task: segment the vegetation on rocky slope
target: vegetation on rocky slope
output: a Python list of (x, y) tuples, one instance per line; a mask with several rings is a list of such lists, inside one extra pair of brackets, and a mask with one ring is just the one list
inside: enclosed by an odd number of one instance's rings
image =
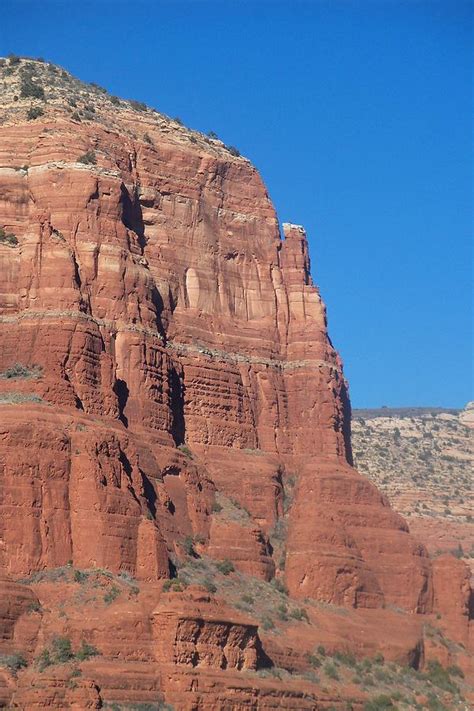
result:
[(461, 415), (455, 411), (405, 410), (393, 410), (385, 408), (378, 411), (354, 411), (352, 425), (353, 450), (355, 466), (361, 473), (365, 474), (384, 492), (395, 509), (408, 518), (410, 525), (420, 524), (433, 526), (437, 523), (451, 527), (461, 527), (457, 543), (445, 545), (440, 538), (438, 550), (432, 548), (433, 554), (449, 551), (468, 560), (474, 559), (474, 525), (472, 515), (474, 504), (472, 493), (472, 468), (474, 460), (474, 444), (473, 431), (464, 423)]
[[(128, 130), (129, 135), (153, 146), (153, 140), (146, 129), (146, 123), (156, 129), (168, 132), (172, 130), (192, 144), (205, 144), (207, 150), (211, 149), (225, 154), (227, 159), (240, 157), (240, 151), (234, 146), (224, 144), (212, 130), (206, 134), (187, 128), (179, 117), (171, 118), (142, 102), (134, 99), (122, 99), (109, 93), (106, 89), (93, 82), (89, 83), (81, 81), (62, 68), (41, 58), (34, 59), (12, 55), (6, 58), (0, 58), (0, 92), (4, 107), (8, 107), (9, 119), (14, 120), (18, 113), (32, 121), (44, 116), (54, 116), (56, 110), (66, 111), (74, 122), (96, 122), (110, 127), (117, 125), (117, 111), (122, 121), (128, 111), (135, 115)], [(143, 133), (132, 128), (134, 122), (135, 126), (143, 124), (145, 129)]]

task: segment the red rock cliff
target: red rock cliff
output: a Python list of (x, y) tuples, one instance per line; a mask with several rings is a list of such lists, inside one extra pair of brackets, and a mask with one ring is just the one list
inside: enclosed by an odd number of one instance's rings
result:
[[(286, 224), (281, 240), (276, 215), (258, 173), (245, 159), (233, 157), (218, 144), (190, 142), (188, 133), (146, 115), (142, 119), (122, 109), (115, 126), (75, 121), (58, 107), (38, 120), (17, 124), (14, 108), (2, 128), (1, 171), (4, 228), (18, 236), (19, 246), (1, 245), (2, 372), (14, 363), (38, 364), (44, 376), (32, 385), (47, 405), (39, 406), (35, 421), (10, 425), (7, 445), (14, 462), (6, 465), (6, 487), (21, 490), (19, 506), (6, 510), (17, 515), (14, 538), (4, 547), (5, 567), (19, 574), (71, 559), (78, 565), (93, 564), (139, 572), (145, 548), (154, 540), (156, 575), (165, 574), (163, 545), (171, 545), (160, 508), (166, 516), (166, 483), (159, 482), (163, 456), (177, 459), (176, 451), (153, 452), (158, 442), (169, 449), (185, 442), (205, 462), (217, 488), (238, 498), (265, 529), (275, 523), (286, 471), (298, 476), (287, 551), (287, 581), (293, 593), (348, 605), (379, 606), (386, 600), (417, 610), (431, 605), (430, 571), (424, 551), (410, 539), (405, 525), (373, 488), (350, 468), (348, 395), (339, 359), (328, 338), (324, 305), (311, 279), (306, 235), (302, 227)], [(48, 422), (51, 409), (105, 418), (109, 429), (80, 436)], [(193, 511), (183, 511), (189, 531), (208, 531), (209, 485), (199, 485), (204, 467), (194, 472)], [(18, 526), (23, 506), (34, 499), (36, 516)], [(83, 529), (86, 518), (97, 532), (95, 551)], [(18, 444), (28, 441), (25, 465), (18, 468)], [(144, 534), (144, 517), (153, 507), (154, 531)], [(97, 162), (86, 165), (77, 159), (93, 149)], [(112, 539), (105, 551), (100, 536)], [(32, 466), (37, 470), (33, 478), (24, 475)], [(379, 549), (372, 547), (375, 530)], [(174, 476), (173, 488), (184, 479)]]
[[(26, 108), (42, 102), (13, 98), (21, 92), (21, 68), (4, 76), (5, 98), (0, 127), (0, 226), (18, 242), (0, 241), (0, 425), (2, 494), (0, 564), (3, 574), (16, 578), (69, 563), (78, 569), (103, 568), (151, 581), (170, 577), (186, 537), (199, 538), (202, 551), (218, 558), (232, 558), (239, 569), (269, 581), (276, 573), (293, 595), (352, 608), (383, 608), (390, 604), (411, 612), (430, 613), (433, 605), (432, 566), (424, 548), (411, 537), (406, 524), (374, 487), (351, 467), (349, 400), (341, 362), (328, 337), (325, 307), (311, 277), (305, 230), (285, 223), (281, 237), (276, 214), (258, 172), (246, 159), (231, 155), (221, 142), (198, 135), (150, 110), (138, 111), (124, 101), (118, 107), (96, 90), (94, 114), (82, 118), (64, 99), (72, 78), (56, 76), (43, 116), (27, 121)], [(248, 522), (228, 522), (215, 511), (216, 494), (248, 510)], [(267, 537), (283, 519), (287, 533), (278, 556)], [(32, 369), (25, 377), (6, 377), (16, 363)], [(32, 62), (38, 83), (48, 75), (48, 67)], [(74, 84), (77, 104), (85, 90)]]

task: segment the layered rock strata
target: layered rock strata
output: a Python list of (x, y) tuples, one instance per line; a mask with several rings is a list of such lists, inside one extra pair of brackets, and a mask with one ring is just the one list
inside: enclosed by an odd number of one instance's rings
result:
[[(149, 110), (136, 111), (123, 101), (118, 109), (101, 93), (92, 120), (81, 120), (63, 101), (69, 75), (52, 85), (43, 116), (27, 121), (28, 102), (20, 96), (21, 71), (29, 71), (43, 84), (48, 70), (38, 63), (21, 61), (18, 68), (3, 76), (5, 100), (0, 125), (0, 226), (17, 241), (0, 240), (0, 508), (0, 571), (13, 580), (70, 563), (77, 569), (101, 568), (149, 582), (170, 578), (185, 555), (207, 555), (222, 560), (230, 558), (239, 570), (267, 581), (277, 576), (292, 596), (349, 608), (378, 609), (393, 605), (411, 614), (430, 614), (442, 593), (433, 587), (433, 567), (426, 551), (376, 488), (352, 468), (349, 399), (341, 362), (328, 337), (325, 307), (311, 277), (305, 229), (285, 223), (281, 237), (277, 217), (258, 172), (246, 159), (229, 154), (221, 142), (202, 138)], [(203, 614), (183, 619), (173, 610), (172, 600), (162, 596), (153, 616), (159, 648), (155, 662), (182, 664), (183, 656), (232, 673), (258, 667), (258, 629), (230, 617), (202, 623)], [(248, 526), (219, 515), (218, 493), (248, 513)], [(282, 522), (287, 532), (278, 561), (273, 558), (272, 535)], [(94, 684), (77, 692), (92, 709), (96, 700)], [(34, 697), (26, 695), (18, 706), (34, 708)], [(273, 708), (274, 701), (259, 700), (255, 708)], [(63, 707), (74, 707), (69, 695), (62, 695)], [(218, 708), (198, 699), (194, 708)], [(287, 708), (317, 708), (296, 701)], [(193, 645), (181, 636), (188, 631)]]

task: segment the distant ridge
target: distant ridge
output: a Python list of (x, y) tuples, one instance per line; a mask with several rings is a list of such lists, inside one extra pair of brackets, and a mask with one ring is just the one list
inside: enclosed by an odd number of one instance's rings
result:
[(398, 408), (383, 407), (379, 408), (352, 408), (352, 419), (361, 418), (394, 417), (417, 417), (427, 415), (451, 414), (455, 415), (459, 414), (462, 410), (461, 408), (424, 407), (404, 407)]

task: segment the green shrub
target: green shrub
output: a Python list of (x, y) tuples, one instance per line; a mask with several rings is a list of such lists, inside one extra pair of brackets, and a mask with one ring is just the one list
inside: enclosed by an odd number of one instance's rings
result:
[(20, 62), (20, 57), (12, 53), (8, 55), (9, 65), (12, 66), (18, 65)]
[(58, 663), (65, 663), (71, 660), (74, 656), (70, 639), (66, 637), (55, 637), (52, 642), (51, 649), (51, 655), (54, 660)]
[(103, 599), (106, 605), (108, 605), (115, 601), (116, 599), (120, 594), (120, 590), (118, 587), (114, 586), (105, 594)]
[(233, 564), (230, 560), (226, 559), (217, 563), (216, 564), (217, 569), (224, 575), (229, 575), (230, 573), (235, 571), (235, 568)]
[(286, 538), (287, 532), (287, 523), (284, 518), (280, 518), (275, 524), (270, 534), (270, 537), (272, 541), (274, 540), (278, 542), (284, 542)]
[(32, 365), (34, 366), (26, 366), (20, 363), (15, 363), (0, 374), (0, 378), (9, 379), (26, 379), (39, 377), (41, 375), (42, 369), (40, 366)]
[(304, 608), (294, 608), (290, 613), (290, 617), (298, 621), (304, 621), (309, 622), (309, 618), (307, 612)]
[(42, 107), (36, 106), (38, 107), (30, 107), (27, 113), (27, 119), (30, 120), (34, 120), (44, 115), (44, 110)]
[(99, 655), (99, 651), (92, 645), (82, 640), (81, 646), (79, 650), (76, 654), (76, 658), (80, 661), (84, 661), (91, 658), (91, 657)]
[(463, 671), (459, 666), (455, 665), (452, 665), (447, 668), (447, 673), (451, 676), (456, 676), (460, 678), (464, 678), (464, 676), (465, 676)]
[(379, 681), (385, 683), (389, 683), (391, 679), (390, 675), (382, 668), (376, 668), (373, 673), (378, 682)]
[(207, 578), (203, 581), (203, 585), (207, 592), (212, 593), (218, 592), (217, 591), (217, 586), (208, 578)]
[(187, 458), (192, 459), (193, 457), (192, 451), (190, 449), (186, 444), (179, 444), (178, 448)]
[(434, 685), (445, 691), (456, 693), (458, 689), (457, 685), (451, 680), (449, 671), (443, 667), (437, 660), (432, 660), (428, 662), (427, 671), (422, 674), (422, 678), (429, 680)]
[(95, 165), (97, 162), (96, 156), (95, 152), (91, 149), (89, 149), (86, 153), (78, 157), (77, 162), (88, 165)]
[(36, 660), (36, 664), (41, 672), (46, 668), (55, 664), (61, 664), (72, 660), (74, 656), (72, 649), (71, 642), (68, 637), (54, 637), (49, 648), (44, 648)]
[(81, 584), (87, 581), (88, 577), (88, 574), (84, 572), (79, 570), (75, 570), (73, 574), (73, 577), (74, 581)]
[(6, 244), (10, 246), (15, 246), (18, 244), (18, 240), (16, 236), (12, 233), (7, 233), (4, 228), (0, 228), (0, 243), (2, 243)]
[(187, 555), (191, 556), (195, 556), (196, 554), (195, 550), (194, 549), (194, 542), (192, 537), (190, 536), (186, 536), (183, 541), (182, 544), (183, 549), (186, 554)]
[(219, 139), (218, 138), (217, 134), (213, 131), (209, 131), (207, 134), (208, 137), (215, 140), (215, 139)]
[(42, 398), (35, 393), (28, 393), (22, 392), (9, 391), (0, 393), (0, 403), (7, 404), (15, 404), (32, 403), (40, 403), (44, 402)]
[(306, 658), (311, 667), (316, 668), (317, 668), (321, 667), (322, 663), (318, 656), (314, 654), (310, 653), (306, 653)]
[(428, 696), (427, 707), (430, 711), (448, 711), (448, 708), (437, 698), (435, 694), (429, 692)]
[(14, 673), (15, 673), (21, 669), (27, 667), (28, 664), (24, 656), (20, 653), (14, 653), (6, 656), (0, 655), (0, 665), (7, 668)]
[(129, 100), (129, 102), (133, 109), (138, 111), (143, 112), (147, 111), (147, 105), (143, 102), (138, 101), (134, 100)]
[(281, 579), (277, 578), (273, 578), (272, 583), (273, 587), (279, 592), (285, 595), (288, 595), (288, 590), (286, 586)]
[(236, 157), (238, 157), (241, 155), (239, 150), (235, 147), (230, 145), (231, 146), (226, 146), (226, 148), (230, 154)]
[(96, 83), (94, 82), (90, 82), (90, 86), (92, 87), (98, 91), (106, 94), (108, 93), (107, 90)]
[(36, 659), (36, 664), (40, 672), (44, 671), (48, 667), (54, 664), (53, 660), (52, 660), (50, 652), (48, 649), (44, 649), (39, 655)]
[(254, 603), (254, 599), (251, 595), (247, 594), (243, 594), (241, 599), (242, 599), (243, 602), (249, 605), (251, 605)]
[(145, 133), (144, 136), (144, 140), (147, 144), (152, 145), (153, 145), (153, 141), (149, 134), (147, 133)]
[(334, 654), (334, 659), (342, 664), (346, 666), (354, 667), (356, 664), (356, 659), (354, 655), (350, 652), (342, 652), (336, 651)]
[(275, 626), (274, 621), (268, 616), (264, 616), (262, 619), (261, 624), (262, 622), (262, 628), (265, 630), (269, 630), (274, 628)]
[(121, 103), (120, 99), (116, 96), (112, 95), (114, 96), (110, 96), (110, 100), (112, 104), (116, 105), (120, 105)]
[(395, 707), (390, 696), (383, 694), (378, 696), (371, 699), (364, 704), (364, 711), (383, 711), (391, 709), (395, 709)]
[(40, 85), (35, 83), (29, 75), (24, 75), (21, 80), (20, 91), (20, 96), (23, 98), (30, 98), (45, 99), (45, 95), (43, 87)]
[(54, 637), (49, 647), (45, 648), (36, 659), (36, 665), (41, 672), (48, 667), (57, 664), (62, 664), (67, 663), (75, 659), (79, 661), (84, 661), (98, 655), (99, 651), (92, 645), (82, 640), (81, 646), (75, 655), (73, 651), (70, 639), (66, 637)]
[(164, 592), (170, 591), (173, 592), (181, 592), (185, 589), (186, 585), (184, 581), (174, 578), (175, 579), (166, 580), (162, 588)]
[(324, 667), (324, 671), (326, 675), (330, 678), (334, 680), (339, 680), (339, 675), (336, 666), (332, 663), (326, 663)]
[(42, 607), (40, 602), (38, 601), (40, 600), (33, 600), (28, 607), (28, 613), (38, 612), (42, 611)]
[(326, 655), (326, 651), (324, 646), (320, 645), (319, 645), (317, 649), (317, 652), (320, 656), (325, 657)]
[(223, 507), (221, 504), (216, 501), (214, 501), (212, 505), (212, 507), (211, 511), (214, 513), (218, 513), (222, 511)]

